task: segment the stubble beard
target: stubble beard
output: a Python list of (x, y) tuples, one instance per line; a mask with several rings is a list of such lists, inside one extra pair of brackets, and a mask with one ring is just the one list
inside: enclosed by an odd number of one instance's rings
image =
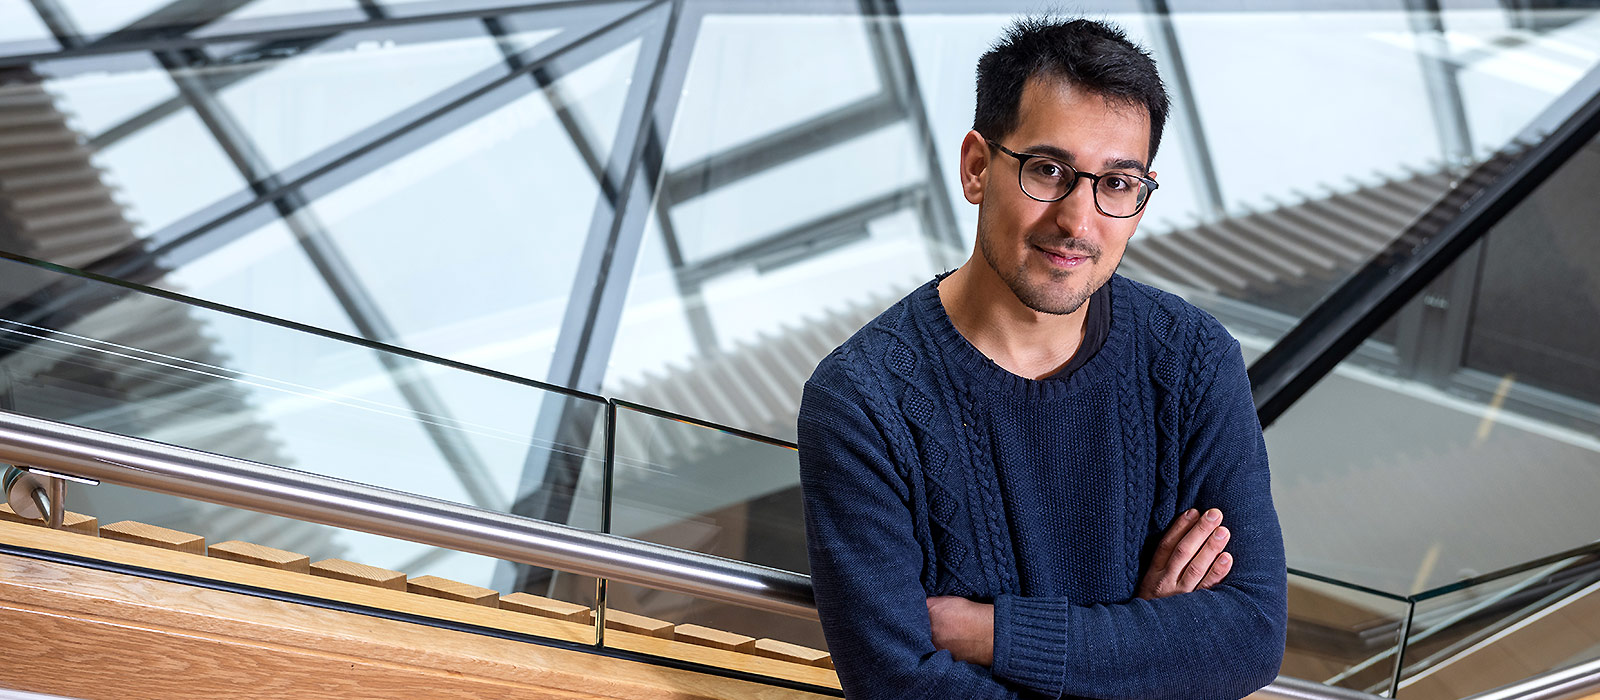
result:
[[(1086, 264), (1073, 271), (1048, 269), (1044, 271), (1048, 279), (1045, 283), (1035, 283), (1027, 278), (1027, 255), (1014, 266), (1001, 265), (994, 247), (994, 238), (980, 217), (978, 236), (979, 249), (985, 260), (1023, 305), (1036, 312), (1055, 315), (1066, 315), (1076, 312), (1110, 277), (1109, 273), (1102, 279), (1095, 279), (1095, 266), (1100, 262), (1101, 252), (1096, 246), (1080, 239), (1047, 240), (1044, 236), (1027, 235), (1025, 243), (1030, 249), (1035, 246), (1049, 247), (1087, 256)], [(1070, 280), (1075, 276), (1084, 281), (1074, 286)]]

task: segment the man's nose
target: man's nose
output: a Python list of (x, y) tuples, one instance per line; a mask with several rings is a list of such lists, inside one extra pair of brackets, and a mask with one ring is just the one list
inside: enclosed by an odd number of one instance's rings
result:
[(1100, 217), (1094, 198), (1094, 183), (1086, 179), (1080, 179), (1066, 197), (1054, 203), (1054, 214), (1059, 227), (1074, 237), (1082, 237), (1089, 234)]

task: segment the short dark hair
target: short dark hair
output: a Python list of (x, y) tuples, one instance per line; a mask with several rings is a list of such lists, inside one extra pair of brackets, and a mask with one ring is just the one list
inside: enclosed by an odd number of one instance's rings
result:
[(1000, 140), (1018, 127), (1020, 100), (1026, 82), (1033, 77), (1058, 78), (1114, 101), (1145, 107), (1150, 118), (1149, 159), (1154, 161), (1170, 102), (1155, 64), (1149, 54), (1127, 39), (1123, 31), (1109, 24), (1085, 19), (1064, 20), (1050, 17), (1028, 17), (1015, 21), (995, 44), (979, 59), (977, 70), (976, 105), (973, 129), (988, 138)]

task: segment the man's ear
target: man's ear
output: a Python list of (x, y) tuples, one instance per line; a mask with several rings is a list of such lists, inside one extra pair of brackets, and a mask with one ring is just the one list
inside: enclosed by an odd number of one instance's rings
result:
[(969, 131), (963, 140), (960, 153), (960, 176), (963, 193), (969, 203), (981, 204), (984, 197), (986, 181), (984, 176), (990, 164), (990, 149), (984, 137), (976, 131)]

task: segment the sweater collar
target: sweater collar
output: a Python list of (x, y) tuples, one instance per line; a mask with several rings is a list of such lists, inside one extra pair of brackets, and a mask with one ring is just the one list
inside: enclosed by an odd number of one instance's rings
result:
[[(1065, 376), (1061, 373), (1037, 380), (1016, 375), (1000, 366), (977, 349), (953, 326), (939, 296), (938, 285), (951, 272), (946, 272), (929, 281), (913, 293), (910, 305), (918, 324), (939, 349), (943, 362), (970, 379), (974, 389), (998, 392), (1027, 400), (1047, 400), (1069, 395), (1094, 382), (1102, 375), (1113, 374), (1125, 351), (1133, 316), (1130, 304), (1131, 290), (1121, 275), (1114, 275), (1107, 285), (1112, 313), (1109, 330), (1103, 345), (1093, 357), (1075, 371)], [(1102, 293), (1098, 291), (1094, 299), (1099, 302)]]

